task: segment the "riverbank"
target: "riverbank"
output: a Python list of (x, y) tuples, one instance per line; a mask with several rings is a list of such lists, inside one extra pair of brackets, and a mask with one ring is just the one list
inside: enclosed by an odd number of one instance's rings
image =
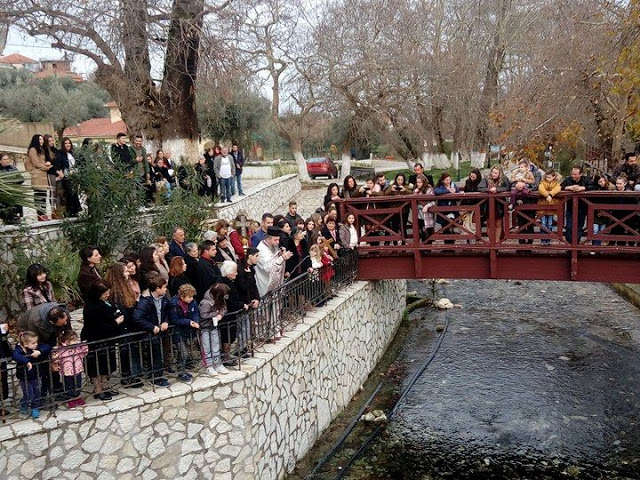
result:
[[(446, 294), (452, 301), (464, 305), (462, 310), (420, 312), (394, 363), (406, 382), (430, 354), (436, 327), (448, 322), (449, 327), (434, 359), (398, 410), (398, 414), (344, 478), (363, 480), (443, 478), (640, 478), (640, 418), (636, 393), (640, 388), (640, 311), (612, 292), (608, 285), (540, 282), (456, 281), (446, 286)], [(329, 473), (315, 478), (335, 479), (343, 457), (336, 462)], [(428, 294), (425, 283), (409, 282), (408, 289)], [(361, 436), (359, 444), (348, 448), (353, 454), (362, 442)]]

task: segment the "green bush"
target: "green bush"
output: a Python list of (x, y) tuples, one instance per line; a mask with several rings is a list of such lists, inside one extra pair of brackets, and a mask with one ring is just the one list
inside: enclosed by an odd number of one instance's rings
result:
[(0, 290), (0, 308), (8, 319), (15, 319), (23, 309), (22, 302), (22, 292), (26, 279), (26, 272), (29, 266), (34, 263), (41, 263), (49, 270), (48, 279), (52, 283), (57, 301), (76, 306), (80, 304), (80, 294), (77, 284), (77, 279), (81, 261), (78, 253), (64, 237), (51, 241), (47, 235), (34, 235), (26, 227), (22, 227), (13, 238), (9, 249), (13, 255), (13, 261), (0, 263), (0, 283), (5, 287)]
[(76, 188), (86, 196), (87, 208), (81, 212), (77, 222), (65, 221), (63, 225), (63, 232), (77, 251), (88, 245), (96, 245), (107, 255), (116, 251), (119, 246), (126, 244), (129, 237), (137, 233), (139, 226), (140, 208), (144, 202), (144, 188), (133, 176), (122, 169), (114, 166), (105, 153), (105, 146), (101, 145), (96, 151), (84, 149), (81, 153), (83, 160), (78, 162), (77, 172), (73, 175), (72, 180)]
[(171, 195), (166, 204), (153, 210), (151, 228), (155, 236), (166, 236), (170, 238), (174, 228), (180, 226), (185, 230), (186, 238), (190, 241), (199, 242), (202, 235), (202, 225), (205, 220), (211, 217), (212, 209), (207, 200), (196, 193), (200, 185), (200, 179), (192, 166), (184, 166), (186, 174), (182, 176), (180, 182), (185, 188), (177, 187), (173, 189)]

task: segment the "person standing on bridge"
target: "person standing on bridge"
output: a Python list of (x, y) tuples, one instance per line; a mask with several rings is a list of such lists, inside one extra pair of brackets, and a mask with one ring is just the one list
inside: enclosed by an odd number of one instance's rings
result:
[[(437, 223), (441, 225), (441, 229), (440, 233), (449, 234), (454, 234), (453, 228), (455, 224), (455, 219), (460, 216), (457, 207), (457, 201), (454, 199), (444, 199), (442, 200), (438, 200), (438, 206), (449, 206), (454, 207), (449, 211), (443, 211), (437, 219)], [(434, 195), (442, 195), (459, 193), (459, 190), (456, 184), (452, 182), (451, 176), (447, 172), (443, 172), (434, 190)], [(456, 241), (452, 239), (447, 239), (443, 241), (446, 244), (452, 244)]]
[[(545, 173), (543, 180), (539, 183), (538, 192), (540, 196), (538, 200), (538, 206), (548, 208), (545, 210), (540, 210), (535, 213), (541, 217), (542, 228), (540, 232), (549, 236), (553, 231), (553, 224), (556, 211), (553, 206), (557, 205), (560, 201), (554, 197), (562, 191), (560, 185), (561, 179), (552, 168)], [(550, 245), (549, 238), (541, 240), (541, 245)]]
[[(576, 165), (572, 168), (571, 175), (563, 180), (561, 184), (563, 191), (574, 193), (579, 193), (590, 190), (592, 187), (590, 182), (584, 174), (581, 166)], [(565, 233), (567, 242), (572, 243), (573, 239), (573, 214), (574, 216), (573, 198), (569, 198), (566, 205), (566, 214)], [(578, 202), (577, 220), (577, 242), (579, 242), (583, 234), (584, 224), (586, 219), (587, 209), (587, 205), (583, 202)]]
[[(490, 171), (488, 176), (484, 177), (478, 186), (478, 190), (479, 192), (496, 194), (509, 191), (510, 187), (510, 183), (499, 166), (494, 166)], [(488, 223), (487, 227), (488, 231), (493, 229), (492, 235), (494, 235), (495, 244), (499, 242), (502, 234), (502, 222), (501, 220), (504, 216), (505, 210), (501, 202), (493, 199), (489, 200), (495, 202), (495, 217), (493, 226)], [(489, 212), (488, 211), (484, 214), (488, 216)]]
[(640, 165), (638, 165), (637, 152), (629, 152), (625, 154), (623, 163), (615, 168), (614, 169), (612, 175), (612, 182), (615, 182), (617, 178), (623, 174), (627, 177), (627, 185), (632, 191), (637, 184), (638, 184), (640, 176)]

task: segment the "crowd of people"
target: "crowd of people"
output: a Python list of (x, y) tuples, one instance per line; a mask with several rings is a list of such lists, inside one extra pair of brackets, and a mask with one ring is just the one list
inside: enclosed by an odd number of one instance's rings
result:
[[(472, 169), (464, 184), (456, 184), (449, 173), (443, 172), (436, 181), (425, 173), (421, 163), (415, 163), (414, 173), (407, 178), (403, 173), (398, 173), (390, 182), (382, 172), (367, 180), (360, 187), (352, 176), (346, 177), (342, 189), (335, 183), (329, 185), (324, 201), (325, 209), (337, 212), (336, 204), (340, 199), (405, 196), (410, 195), (434, 195), (432, 200), (418, 202), (418, 228), (421, 241), (431, 243), (430, 238), (439, 226), (438, 232), (445, 234), (463, 233), (474, 236), (479, 225), (483, 225), (487, 222), (488, 210), (486, 204), (481, 206), (479, 219), (464, 209), (464, 205), (473, 205), (479, 202), (471, 197), (456, 198), (455, 194), (480, 192), (509, 194), (505, 203), (497, 203), (495, 229), (486, 235), (493, 235), (497, 243), (505, 234), (501, 219), (509, 215), (512, 231), (524, 234), (534, 233), (534, 226), (539, 225), (540, 233), (552, 234), (558, 226), (558, 207), (560, 200), (557, 196), (560, 192), (577, 193), (588, 191), (623, 192), (640, 191), (640, 167), (635, 153), (628, 153), (623, 163), (614, 169), (611, 175), (602, 174), (591, 177), (586, 175), (581, 165), (575, 165), (571, 170), (571, 174), (563, 179), (560, 174), (552, 169), (544, 171), (525, 158), (519, 160), (517, 167), (511, 172), (505, 173), (500, 165), (493, 166), (484, 178), (479, 169)], [(629, 211), (613, 208), (609, 211), (599, 211), (593, 228), (596, 235), (612, 224), (610, 235), (628, 235), (640, 225), (638, 217), (628, 218)], [(391, 231), (408, 237), (410, 212), (409, 207), (404, 207), (399, 214), (380, 216), (389, 218), (385, 221), (386, 229), (372, 223), (361, 225), (369, 235), (388, 236)], [(574, 223), (573, 202), (567, 202), (564, 212), (564, 235), (568, 243), (572, 243)], [(576, 234), (578, 242), (583, 237), (588, 207), (585, 202), (580, 202), (576, 211), (578, 230)], [(625, 195), (597, 198), (598, 203), (623, 205), (637, 204), (636, 197)], [(538, 209), (528, 209), (527, 214), (536, 218), (538, 222), (532, 222), (515, 210), (523, 204), (536, 204)], [(359, 207), (368, 210), (378, 208), (392, 207), (399, 203), (387, 201), (383, 204), (364, 204)], [(338, 233), (338, 237), (349, 238), (346, 225), (354, 223), (347, 218)], [(456, 241), (450, 236), (443, 241), (450, 245)], [(542, 245), (551, 245), (549, 238), (540, 240)], [(530, 244), (534, 241), (529, 238), (518, 242)], [(624, 245), (630, 242), (616, 240), (617, 245)], [(615, 224), (617, 220), (625, 220), (626, 227), (621, 224)], [(601, 241), (593, 240), (594, 245), (600, 245)], [(375, 213), (369, 212), (369, 217), (375, 217)]]
[[(115, 143), (110, 146), (109, 158), (113, 165), (135, 178), (145, 191), (146, 203), (150, 205), (170, 197), (172, 190), (178, 186), (194, 191), (203, 196), (225, 202), (232, 202), (231, 197), (237, 194), (243, 197), (242, 174), (245, 161), (243, 153), (237, 142), (233, 142), (230, 150), (224, 145), (207, 141), (204, 146), (205, 151), (195, 163), (197, 185), (187, 185), (188, 172), (185, 167), (174, 160), (169, 149), (158, 149), (154, 155), (146, 152), (141, 135), (133, 135), (131, 145), (127, 143), (128, 135), (118, 132)], [(63, 137), (58, 148), (54, 136), (35, 134), (27, 148), (27, 155), (24, 163), (25, 169), (30, 178), (38, 221), (45, 221), (65, 216), (76, 217), (82, 209), (81, 196), (72, 179), (78, 167), (88, 156), (99, 154), (101, 146), (87, 137), (77, 149), (69, 137)], [(15, 183), (23, 184), (25, 179), (18, 171), (15, 160), (8, 154), (3, 154), (0, 160), (0, 172), (12, 173)], [(22, 206), (0, 205), (0, 219), (9, 224), (18, 223), (23, 216)]]
[[(263, 214), (260, 226), (242, 236), (235, 221), (217, 220), (213, 229), (205, 232), (199, 245), (186, 239), (184, 229), (176, 226), (170, 238), (158, 237), (154, 243), (136, 252), (127, 252), (107, 268), (103, 269), (103, 253), (98, 247), (89, 246), (80, 252), (81, 262), (77, 283), (83, 302), (82, 329), (74, 333), (66, 306), (58, 302), (45, 265), (34, 263), (27, 269), (23, 295), (24, 312), (19, 316), (15, 331), (9, 332), (8, 324), (2, 324), (2, 341), (0, 345), (1, 415), (9, 414), (4, 399), (17, 396), (9, 381), (14, 375), (22, 392), (20, 414), (38, 418), (42, 406), (64, 403), (69, 409), (86, 405), (81, 390), (89, 378), (94, 400), (107, 401), (121, 393), (118, 388), (139, 388), (149, 381), (155, 387), (167, 387), (171, 378), (190, 383), (195, 372), (202, 369), (210, 376), (226, 375), (229, 366), (248, 356), (251, 336), (257, 334), (246, 313), (261, 308), (266, 296), (290, 280), (308, 278), (316, 292), (322, 293), (311, 307), (320, 306), (333, 294), (331, 280), (335, 273), (334, 264), (340, 256), (357, 248), (359, 236), (351, 218), (338, 225), (335, 209), (319, 209), (305, 221), (298, 213), (296, 202), (291, 201), (286, 215)], [(269, 306), (264, 313), (277, 327), (268, 341), (277, 341), (282, 332), (279, 316), (284, 313)], [(299, 293), (288, 302), (300, 302)], [(12, 347), (7, 341), (8, 334), (14, 339)]]

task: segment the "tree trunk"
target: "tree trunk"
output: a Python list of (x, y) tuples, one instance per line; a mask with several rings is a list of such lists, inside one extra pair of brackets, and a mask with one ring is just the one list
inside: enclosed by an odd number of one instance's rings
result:
[(298, 173), (300, 181), (304, 183), (309, 182), (310, 178), (307, 171), (307, 167), (306, 162), (304, 156), (302, 152), (302, 146), (301, 141), (292, 139), (291, 142), (291, 146), (292, 152), (298, 168)]
[(340, 174), (341, 178), (345, 178), (346, 176), (350, 175), (351, 165), (351, 155), (349, 151), (344, 151), (343, 149), (341, 156), (341, 170)]
[(511, 0), (501, 0), (499, 11), (496, 16), (497, 18), (496, 27), (493, 36), (493, 42), (489, 56), (483, 89), (480, 100), (476, 141), (477, 141), (476, 147), (480, 149), (485, 148), (490, 140), (489, 132), (490, 122), (490, 115), (498, 101), (498, 95), (499, 75), (502, 70), (505, 56), (506, 48), (504, 44), (504, 31), (506, 27), (506, 21), (511, 5)]
[(198, 150), (197, 146), (199, 134), (196, 106), (195, 84), (197, 73), (199, 56), (200, 34), (203, 22), (204, 4), (202, 0), (175, 0), (171, 17), (171, 22), (168, 39), (164, 76), (161, 92), (161, 107), (164, 114), (162, 126), (163, 149), (167, 144), (172, 144), (171, 150), (177, 160), (182, 156), (190, 162), (198, 158)]
[(614, 120), (611, 151), (611, 157), (614, 162), (618, 162), (622, 157), (622, 147), (629, 104), (629, 97), (630, 93), (625, 92), (621, 92), (619, 101), (617, 107), (618, 108), (617, 112), (614, 116)]

